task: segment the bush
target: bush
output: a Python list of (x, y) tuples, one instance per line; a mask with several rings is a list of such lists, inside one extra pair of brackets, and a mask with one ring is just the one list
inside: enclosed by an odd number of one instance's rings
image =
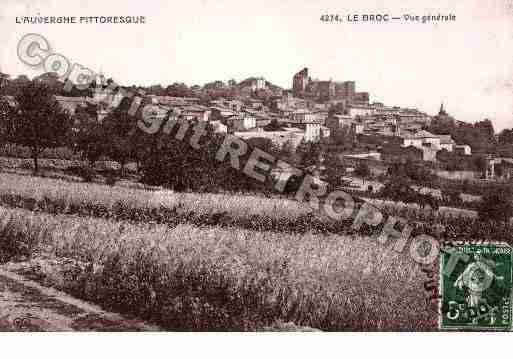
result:
[(116, 182), (118, 178), (117, 174), (112, 171), (106, 171), (105, 176), (105, 182), (106, 184), (111, 186), (115, 185)]
[(71, 166), (66, 169), (66, 173), (67, 172), (71, 174), (82, 178), (84, 182), (92, 182), (94, 178), (96, 173), (93, 168), (89, 167), (79, 166)]
[(402, 163), (397, 162), (390, 165), (387, 171), (387, 175), (391, 178), (400, 177), (404, 177), (410, 181), (412, 181), (417, 184), (430, 183), (433, 181), (434, 177), (429, 169), (425, 163), (412, 161), (409, 160)]
[(39, 245), (37, 236), (26, 235), (28, 229), (21, 225), (13, 218), (6, 218), (0, 226), (0, 263), (5, 263), (14, 260), (23, 260), (28, 258), (32, 255), (34, 250)]
[(480, 219), (490, 221), (502, 221), (509, 224), (510, 217), (513, 215), (513, 195), (511, 190), (506, 187), (502, 188), (492, 188), (485, 193), (482, 199), (481, 204), (478, 208), (478, 214)]
[(379, 191), (379, 195), (385, 198), (395, 201), (400, 201), (406, 203), (412, 202), (417, 193), (410, 186), (408, 181), (404, 178), (396, 178), (388, 181)]
[(367, 178), (370, 174), (371, 173), (369, 167), (366, 162), (360, 161), (359, 161), (356, 166), (354, 172), (355, 175), (363, 178)]
[(462, 201), (459, 191), (453, 187), (449, 187), (447, 188), (443, 188), (441, 191), (442, 199), (447, 203), (453, 205), (460, 205)]
[[(262, 183), (247, 175), (243, 171), (232, 168), (227, 157), (222, 163), (216, 159), (216, 154), (224, 139), (216, 133), (205, 134), (203, 141), (197, 149), (190, 146), (189, 139), (176, 140), (173, 132), (168, 135), (163, 135), (161, 141), (156, 143), (141, 160), (140, 170), (142, 175), (141, 182), (145, 184), (163, 186), (178, 191), (213, 192), (223, 190), (249, 192), (267, 192), (272, 184), (270, 178), (266, 177), (266, 182)], [(246, 163), (252, 151), (251, 143), (248, 147), (247, 153), (239, 158), (241, 164)]]
[[(59, 147), (57, 148), (48, 148), (43, 151), (41, 157), (47, 159), (74, 160), (79, 160), (81, 157), (74, 153), (70, 148), (66, 147)], [(10, 143), (8, 143), (0, 147), (0, 156), (4, 157), (23, 158), (30, 158), (30, 148)]]

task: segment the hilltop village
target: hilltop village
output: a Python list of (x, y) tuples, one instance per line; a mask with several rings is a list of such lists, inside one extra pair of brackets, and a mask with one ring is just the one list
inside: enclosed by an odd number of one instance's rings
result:
[[(163, 119), (168, 118), (171, 114), (181, 120), (190, 122), (203, 121), (210, 123), (218, 133), (231, 133), (244, 139), (261, 138), (267, 139), (277, 146), (292, 149), (305, 142), (330, 144), (331, 149), (353, 163), (364, 161), (377, 166), (408, 159), (434, 164), (441, 170), (458, 171), (458, 175), (490, 178), (496, 176), (493, 165), (513, 162), (508, 156), (474, 142), (475, 138), (483, 137), (493, 140), (495, 135), (490, 121), (486, 120), (474, 125), (453, 119), (442, 102), (438, 114), (428, 114), (415, 108), (408, 108), (372, 101), (370, 92), (359, 90), (355, 80), (338, 81), (313, 79), (308, 68), (303, 68), (291, 77), (291, 89), (284, 89), (261, 77), (252, 77), (239, 82), (232, 80), (225, 82), (219, 81), (190, 87), (182, 83), (176, 83), (164, 88), (160, 85), (145, 87), (125, 87), (152, 105), (152, 116)], [(55, 74), (49, 73), (34, 78), (55, 89), (57, 101), (72, 115), (80, 108), (96, 106), (98, 121), (102, 121), (119, 103), (123, 96), (120, 90), (111, 86), (112, 80), (100, 74), (90, 89), (83, 91), (62, 92), (62, 86)], [(474, 154), (486, 158), (486, 163), (476, 170)], [(8, 83), (29, 81), (21, 76)], [(501, 176), (512, 176), (509, 171), (501, 171)]]

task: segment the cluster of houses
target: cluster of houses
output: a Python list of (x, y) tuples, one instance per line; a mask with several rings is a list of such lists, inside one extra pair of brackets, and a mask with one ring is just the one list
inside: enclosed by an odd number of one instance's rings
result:
[[(327, 109), (312, 108), (304, 104), (287, 106), (279, 110), (276, 105), (277, 99), (266, 101), (254, 98), (240, 98), (234, 99), (220, 98), (206, 102), (202, 99), (191, 97), (178, 97), (141, 94), (150, 107), (149, 115), (164, 119), (171, 116), (180, 120), (193, 122), (198, 121), (209, 122), (218, 133), (232, 133), (243, 138), (260, 137), (268, 138), (280, 145), (283, 145), (288, 142), (293, 146), (297, 146), (302, 140), (315, 142), (330, 136), (330, 130), (324, 125), (328, 114)], [(98, 121), (102, 121), (104, 117), (120, 103), (122, 96), (119, 92), (110, 94), (108, 89), (102, 88), (95, 88), (92, 97), (77, 97), (55, 96), (63, 108), (73, 114), (79, 106), (98, 105)], [(268, 128), (271, 124), (275, 125), (272, 130)]]
[[(203, 97), (177, 97), (140, 93), (145, 103), (151, 105), (150, 115), (163, 119), (171, 116), (184, 121), (202, 121), (211, 123), (217, 133), (232, 133), (244, 139), (257, 137), (266, 138), (281, 146), (288, 144), (295, 148), (301, 141), (317, 142), (335, 135), (341, 130), (349, 131), (356, 135), (369, 136), (386, 136), (400, 141), (399, 147), (404, 149), (413, 147), (422, 150), (422, 158), (427, 161), (436, 161), (436, 152), (444, 150), (470, 156), (472, 149), (466, 144), (456, 144), (449, 135), (436, 135), (424, 130), (434, 118), (416, 109), (412, 109), (386, 106), (379, 102), (369, 103), (368, 93), (355, 92), (355, 85), (353, 81), (337, 83), (329, 82), (326, 89), (328, 93), (327, 100), (323, 101), (306, 95), (324, 90), (324, 82), (309, 79), (307, 71), (303, 70), (294, 76), (292, 91), (281, 91), (281, 95), (262, 98), (254, 96), (218, 97), (207, 100)], [(109, 90), (107, 86), (100, 86), (94, 89), (92, 97), (55, 96), (59, 103), (72, 114), (81, 106), (97, 105), (98, 119), (100, 121), (119, 104), (123, 97), (122, 92)], [(267, 83), (263, 78), (250, 78), (244, 86), (253, 90), (265, 90)], [(438, 116), (448, 116), (442, 105)]]
[[(394, 137), (399, 140), (399, 146), (403, 148), (413, 147), (422, 151), (422, 158), (426, 161), (436, 161), (436, 152), (444, 150), (462, 155), (471, 155), (471, 146), (464, 144), (458, 144), (452, 139), (450, 135), (438, 135), (430, 133), (424, 129), (429, 126), (433, 117), (421, 112), (416, 109), (404, 109), (397, 107), (386, 107), (381, 104), (375, 104), (365, 106), (357, 106), (357, 111), (353, 112), (351, 106), (345, 113), (332, 115), (327, 120), (326, 124), (334, 132), (345, 129), (351, 131), (356, 134), (366, 136)], [(445, 111), (442, 105), (438, 116), (445, 114)]]
[[(163, 118), (170, 116), (190, 122), (203, 121), (211, 123), (217, 133), (232, 133), (242, 138), (247, 139), (255, 137), (268, 138), (276, 144), (282, 146), (287, 143), (293, 147), (304, 141), (316, 142), (334, 135), (340, 130), (350, 131), (357, 135), (374, 135), (401, 138), (401, 147), (406, 148), (411, 146), (422, 150), (424, 161), (436, 161), (436, 152), (443, 150), (468, 155), (472, 154), (469, 145), (457, 144), (449, 135), (436, 135), (422, 129), (429, 125), (432, 117), (415, 109), (407, 109), (396, 107), (387, 107), (380, 103), (367, 104), (346, 104), (337, 111), (329, 111), (329, 107), (324, 104), (294, 97), (288, 92), (284, 96), (266, 101), (253, 98), (244, 98), (230, 99), (220, 98), (206, 102), (199, 98), (149, 95), (145, 98), (151, 105), (151, 115)], [(56, 96), (59, 103), (73, 114), (77, 107), (92, 104), (98, 105), (99, 122), (118, 104), (122, 97), (116, 98), (120, 94), (107, 95), (104, 89), (95, 90), (92, 98)]]

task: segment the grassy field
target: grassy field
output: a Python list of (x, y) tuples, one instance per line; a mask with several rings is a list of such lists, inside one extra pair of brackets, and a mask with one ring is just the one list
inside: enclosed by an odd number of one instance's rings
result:
[[(308, 232), (352, 235), (356, 233), (364, 235), (376, 235), (382, 231), (384, 221), (378, 226), (363, 226), (357, 230), (351, 227), (359, 207), (354, 208), (353, 218), (342, 221), (336, 221), (313, 212), (307, 204), (288, 199), (235, 194), (181, 193), (165, 190), (153, 190), (87, 183), (80, 183), (54, 179), (0, 173), (0, 205), (53, 214), (69, 214), (140, 223), (155, 223), (166, 224), (171, 227), (185, 223), (201, 227), (216, 225), (226, 228), (236, 228), (260, 231), (270, 231), (294, 234), (303, 234)], [(413, 228), (413, 235), (426, 234), (450, 240), (463, 240), (469, 238), (476, 240), (513, 242), (513, 224), (485, 223), (476, 218), (474, 213), (456, 209), (443, 209), (437, 212), (404, 206), (394, 203), (377, 203), (384, 216), (403, 217)]]
[(131, 208), (145, 208), (149, 209), (176, 208), (185, 211), (193, 211), (200, 214), (224, 213), (232, 217), (250, 217), (256, 215), (264, 215), (274, 218), (295, 218), (309, 214), (311, 211), (308, 207), (293, 200), (279, 200), (260, 197), (250, 197), (243, 195), (208, 194), (186, 193), (177, 193), (169, 190), (151, 191), (107, 186), (99, 184), (85, 183), (72, 183), (61, 180), (28, 176), (22, 176), (14, 174), (0, 173), (0, 195), (15, 195), (40, 201), (44, 200), (58, 202), (65, 207), (74, 205), (78, 206), (87, 204), (91, 206), (100, 206), (110, 210), (120, 206)]
[[(239, 194), (182, 193), (165, 190), (149, 190), (88, 183), (70, 182), (62, 180), (3, 173), (0, 176), (0, 205), (59, 214), (76, 214), (137, 222), (149, 222), (166, 223), (172, 226), (184, 222), (200, 225), (218, 224), (256, 230), (268, 230), (282, 232), (304, 233), (309, 230), (332, 233), (343, 233), (350, 234), (352, 220), (342, 221), (334, 221), (324, 216), (314, 213), (308, 205), (291, 199), (269, 198)], [(443, 217), (446, 213), (435, 214), (435, 212), (393, 205), (377, 205), (393, 215), (399, 215), (414, 221), (432, 221), (434, 217)], [(356, 208), (353, 217), (358, 212)]]
[(423, 288), (424, 274), (408, 256), (392, 252), (368, 238), (353, 236), (321, 235), (292, 235), (234, 229), (228, 230), (216, 227), (202, 228), (184, 224), (171, 228), (161, 225), (139, 224), (65, 215), (52, 215), (17, 209), (0, 208), (0, 236), (3, 248), (18, 249), (17, 258), (10, 258), (21, 262), (10, 267), (45, 284), (59, 288), (73, 295), (99, 304), (105, 308), (136, 315), (170, 329), (191, 330), (255, 330), (290, 322), (324, 330), (339, 330), (436, 329), (436, 310), (426, 305), (427, 294)]
[[(256, 330), (279, 327), (285, 323), (328, 330), (436, 330), (437, 308), (427, 301), (430, 294), (424, 288), (427, 276), (405, 251), (401, 254), (389, 250), (365, 234), (370, 227), (355, 232), (346, 222), (335, 223), (312, 213), (308, 206), (291, 200), (240, 195), (177, 193), (171, 191), (135, 189), (2, 173), (0, 177), (0, 260), (8, 268), (111, 310), (133, 314), (169, 329), (186, 330)], [(493, 240), (492, 234), (509, 241), (512, 234), (511, 228), (490, 223), (486, 226), (472, 218), (447, 218), (444, 240), (467, 238)], [(410, 209), (384, 208), (387, 214), (420, 221), (415, 230), (428, 229), (441, 218), (420, 215)]]

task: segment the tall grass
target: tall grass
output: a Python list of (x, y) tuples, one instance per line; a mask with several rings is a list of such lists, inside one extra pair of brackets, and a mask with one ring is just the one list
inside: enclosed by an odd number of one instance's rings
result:
[[(64, 147), (59, 147), (52, 149), (44, 149), (41, 155), (41, 158), (48, 159), (71, 160), (81, 160), (80, 155), (74, 152), (70, 148)], [(0, 145), (0, 156), (10, 157), (15, 158), (26, 158), (30, 159), (32, 155), (30, 148), (10, 143)]]
[[(197, 193), (177, 193), (170, 191), (153, 191), (106, 186), (97, 184), (71, 183), (60, 180), (5, 174), (0, 174), (0, 205), (58, 214), (74, 214), (135, 222), (159, 223), (174, 226), (180, 223), (188, 223), (200, 226), (220, 225), (227, 228), (232, 227), (261, 231), (270, 231), (290, 233), (304, 233), (311, 231), (319, 233), (354, 234), (353, 220), (333, 221), (326, 217), (316, 215), (307, 205), (292, 200), (280, 199), (271, 199), (253, 196)], [(413, 228), (413, 235), (426, 234), (447, 240), (460, 240), (505, 241), (513, 244), (513, 223), (506, 224), (493, 221), (482, 221), (477, 218), (468, 218), (468, 214), (458, 210), (456, 215), (449, 213), (438, 213), (387, 203), (377, 205), (385, 216), (404, 217)], [(356, 232), (365, 235), (380, 234), (384, 221), (378, 226), (363, 226)], [(353, 216), (359, 211), (356, 207)]]
[[(29, 241), (38, 249), (34, 269), (38, 278), (74, 295), (99, 304), (106, 308), (137, 315), (170, 329), (191, 330), (253, 330), (285, 322), (328, 330), (435, 329), (437, 313), (426, 306), (427, 293), (423, 289), (424, 277), (419, 267), (405, 255), (391, 252), (368, 238), (349, 236), (290, 235), (242, 230), (226, 230), (216, 227), (205, 229), (183, 224), (173, 228), (160, 225), (137, 225), (94, 218), (59, 215), (55, 216), (18, 209), (0, 208), (0, 239), (5, 240), (12, 236)], [(59, 265), (60, 270), (48, 270), (48, 259), (67, 258), (72, 265)]]
[(0, 194), (15, 194), (25, 198), (32, 198), (38, 200), (44, 199), (63, 202), (64, 205), (73, 204), (80, 204), (99, 205), (111, 209), (121, 205), (132, 208), (179, 208), (185, 210), (192, 210), (196, 213), (206, 214), (219, 213), (225, 213), (231, 216), (243, 216), (264, 215), (275, 218), (295, 218), (312, 212), (308, 207), (292, 200), (278, 200), (259, 197), (250, 197), (243, 195), (180, 193), (167, 190), (155, 191), (150, 191), (139, 189), (131, 189), (120, 187), (112, 187), (90, 183), (72, 183), (61, 180), (33, 177), (2, 173), (0, 177)]

